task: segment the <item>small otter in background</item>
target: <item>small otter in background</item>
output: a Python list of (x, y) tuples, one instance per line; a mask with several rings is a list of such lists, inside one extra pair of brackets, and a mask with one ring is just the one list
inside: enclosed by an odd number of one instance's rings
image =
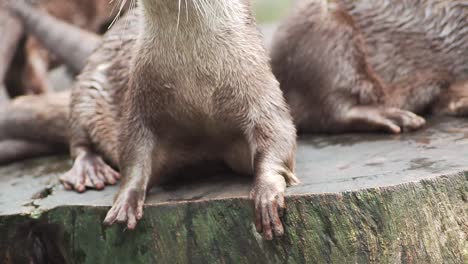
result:
[[(49, 69), (60, 65), (61, 61), (45, 48), (35, 36), (23, 34), (23, 30), (17, 28), (21, 26), (6, 9), (0, 6), (0, 21), (7, 21), (9, 22), (0, 24), (0, 31), (6, 39), (0, 42), (0, 51), (6, 50), (5, 54), (15, 57), (2, 56), (0, 70), (0, 82), (4, 82), (10, 96), (13, 97), (24, 94), (39, 94), (48, 90), (49, 85), (47, 79)], [(58, 20), (65, 21), (69, 23), (93, 33), (101, 34), (105, 32), (112, 20), (117, 14), (119, 8), (109, 3), (109, 0), (40, 0), (33, 2), (37, 2), (38, 8), (51, 15)], [(36, 30), (41, 30), (43, 35), (54, 30), (39, 28)], [(86, 42), (78, 42), (81, 46), (87, 46)], [(124, 11), (129, 7), (126, 4)], [(52, 23), (48, 25), (54, 27)], [(57, 48), (61, 48), (58, 44)]]
[[(71, 94), (71, 102), (65, 98), (70, 95), (63, 92), (64, 101), (70, 103), (69, 129), (63, 128), (67, 120), (67, 108), (54, 101), (55, 94), (44, 96), (26, 96), (14, 101), (5, 111), (13, 112), (14, 116), (0, 115), (0, 140), (24, 139), (30, 142), (70, 143), (71, 153), (75, 160), (72, 169), (60, 178), (66, 188), (82, 192), (88, 187), (101, 189), (108, 184), (114, 184), (122, 174), (123, 182), (115, 201), (105, 220), (106, 224), (125, 223), (132, 230), (143, 214), (143, 205), (147, 190), (152, 186), (161, 182), (163, 178), (188, 166), (202, 162), (223, 162), (239, 174), (254, 175), (255, 180), (251, 195), (255, 205), (256, 228), (269, 240), (284, 233), (280, 217), (285, 207), (284, 193), (286, 186), (299, 183), (294, 173), (295, 165), (296, 134), (290, 113), (277, 82), (268, 63), (268, 59), (247, 0), (211, 1), (201, 3), (196, 0), (188, 0), (182, 5), (172, 0), (140, 0), (138, 9), (131, 12), (104, 35), (101, 44), (89, 58)], [(40, 115), (39, 121), (33, 118)]]
[(416, 115), (432, 112), (456, 115), (466, 115), (468, 106), (468, 33), (468, 4), (466, 0), (430, 0), (420, 1), (398, 0), (339, 0), (335, 1), (315, 0), (298, 0), (290, 15), (284, 21), (275, 35), (272, 47), (272, 68), (281, 85), (299, 132), (328, 132), (333, 133), (353, 131), (386, 131), (394, 133), (420, 128), (425, 123), (424, 119)]

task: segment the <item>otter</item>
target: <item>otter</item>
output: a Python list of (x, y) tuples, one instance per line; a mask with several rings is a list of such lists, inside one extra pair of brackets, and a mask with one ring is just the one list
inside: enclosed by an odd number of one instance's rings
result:
[[(105, 224), (124, 223), (133, 230), (143, 215), (143, 205), (147, 190), (167, 177), (187, 166), (202, 162), (221, 161), (240, 174), (255, 175), (251, 194), (255, 207), (255, 226), (268, 239), (282, 235), (284, 230), (280, 217), (285, 207), (284, 194), (286, 186), (300, 182), (294, 173), (295, 167), (296, 131), (278, 83), (271, 70), (268, 57), (247, 0), (215, 1), (189, 0), (182, 2), (167, 0), (140, 0), (136, 10), (132, 11), (105, 34), (100, 45), (89, 58), (72, 91), (70, 101), (69, 130), (61, 131), (52, 128), (34, 135), (18, 131), (8, 133), (2, 138), (21, 137), (33, 142), (40, 137), (52, 141), (63, 136), (63, 142), (70, 141), (70, 148), (74, 163), (70, 171), (60, 178), (65, 188), (82, 192), (89, 188), (101, 189), (122, 177), (123, 181), (112, 207), (105, 218)], [(51, 102), (40, 101), (41, 107), (29, 103), (29, 114), (43, 111)], [(57, 112), (61, 117), (48, 117), (42, 122), (52, 127), (58, 119), (66, 117), (66, 110)], [(29, 127), (36, 124), (27, 114), (23, 122)], [(15, 108), (26, 107), (18, 103)]]
[(287, 18), (281, 23), (274, 37), (271, 54), (273, 71), (280, 83), (299, 132), (323, 132), (328, 133), (374, 131), (385, 131), (396, 133), (421, 128), (426, 121), (419, 115), (431, 112), (440, 114), (465, 115), (468, 101), (466, 89), (468, 77), (468, 5), (465, 0), (446, 1), (442, 0), (411, 1), (405, 0), (386, 1), (382, 0), (338, 0), (334, 1), (316, 0), (299, 0)]
[[(6, 87), (10, 96), (15, 97), (24, 94), (40, 94), (48, 91), (49, 85), (47, 75), (49, 70), (62, 64), (61, 58), (56, 58), (55, 53), (51, 52), (42, 45), (43, 38), (48, 37), (49, 32), (58, 32), (51, 28), (58, 23), (46, 23), (44, 28), (38, 27), (35, 23), (27, 25), (26, 31), (32, 30), (41, 31), (41, 34), (29, 35), (23, 34), (23, 30), (19, 22), (9, 13), (7, 9), (3, 8), (0, 12), (0, 21), (6, 20), (10, 22), (0, 24), (0, 31), (7, 34), (1, 35), (4, 37), (0, 46), (0, 51), (3, 49), (7, 51), (6, 56), (2, 56), (2, 66), (0, 66), (0, 80), (6, 82)], [(32, 2), (37, 2), (37, 8), (53, 16), (50, 20), (57, 20), (64, 21), (94, 34), (101, 34), (105, 32), (118, 10), (109, 4), (109, 0), (70, 0), (66, 1), (58, 0), (29, 1)], [(81, 46), (91, 46), (86, 42), (74, 42), (81, 44), (76, 48), (81, 48)], [(73, 37), (70, 41), (78, 39), (78, 35), (74, 37), (70, 34), (60, 35)], [(71, 73), (77, 73), (76, 69), (72, 68)], [(129, 7), (126, 4), (124, 11)], [(50, 36), (50, 38), (58, 39), (56, 37)], [(54, 47), (60, 49), (60, 45)]]

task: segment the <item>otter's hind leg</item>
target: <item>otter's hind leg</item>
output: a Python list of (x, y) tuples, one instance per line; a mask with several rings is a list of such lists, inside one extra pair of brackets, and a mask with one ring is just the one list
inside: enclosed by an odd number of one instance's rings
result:
[(394, 107), (420, 114), (427, 112), (441, 94), (447, 94), (446, 92), (450, 83), (450, 75), (443, 73), (438, 73), (430, 71), (421, 71), (413, 73), (410, 77), (404, 78), (386, 87), (385, 88), (385, 105), (388, 107)]
[(381, 106), (371, 106), (361, 105), (352, 107), (347, 111), (339, 113), (339, 117), (335, 119), (336, 123), (331, 126), (335, 127), (330, 130), (333, 132), (340, 132), (344, 131), (359, 132), (386, 131), (392, 133), (399, 133), (405, 131), (415, 130), (421, 127), (425, 124), (425, 120), (414, 113), (396, 108), (392, 108)]
[[(425, 120), (414, 113), (420, 114), (425, 113), (432, 105), (442, 93), (447, 98), (455, 99), (460, 96), (461, 91), (447, 91), (450, 78), (448, 74), (420, 71), (412, 75), (411, 77), (403, 78), (399, 81), (390, 85), (382, 85), (384, 98), (383, 102), (379, 106), (367, 105), (360, 105), (349, 108), (349, 111), (342, 111), (337, 114), (337, 122), (345, 127), (349, 127), (353, 130), (360, 131), (364, 131), (383, 130), (394, 133), (400, 133), (401, 131), (416, 130), (425, 124)], [(462, 100), (458, 100), (455, 104), (452, 99), (452, 105), (462, 106), (468, 104)], [(458, 112), (463, 107), (458, 107)], [(464, 101), (468, 101), (468, 96)], [(468, 95), (468, 90), (465, 94)]]
[(71, 169), (59, 178), (66, 189), (83, 192), (88, 188), (102, 189), (107, 185), (114, 185), (120, 178), (120, 174), (105, 162), (108, 161), (113, 165), (117, 165), (117, 151), (115, 147), (117, 138), (115, 125), (118, 120), (113, 114), (115, 111), (102, 93), (97, 89), (79, 83), (72, 89), (72, 97), (70, 119), (70, 150), (74, 163)]

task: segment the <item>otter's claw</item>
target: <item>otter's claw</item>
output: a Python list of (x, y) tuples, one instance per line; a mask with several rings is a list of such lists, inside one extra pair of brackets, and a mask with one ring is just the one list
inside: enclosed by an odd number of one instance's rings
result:
[(136, 227), (137, 221), (141, 219), (143, 215), (143, 207), (145, 196), (144, 191), (132, 190), (125, 191), (121, 191), (118, 195), (112, 207), (108, 213), (104, 221), (105, 224), (110, 225), (116, 223), (126, 223), (128, 229), (132, 230)]
[(113, 169), (103, 161), (101, 157), (92, 153), (87, 152), (77, 157), (72, 168), (66, 173), (60, 177), (60, 180), (66, 189), (71, 190), (73, 189), (79, 192), (84, 192), (88, 186), (88, 188), (103, 189), (107, 185), (114, 185), (120, 178), (120, 174)]
[(286, 187), (285, 179), (279, 174), (275, 181), (267, 181), (260, 183), (256, 183), (256, 188), (251, 192), (251, 196), (255, 204), (255, 225), (258, 232), (263, 234), (264, 238), (267, 240), (272, 240), (274, 236), (278, 237), (284, 235), (284, 230), (281, 218), (286, 207), (285, 204), (284, 192)]

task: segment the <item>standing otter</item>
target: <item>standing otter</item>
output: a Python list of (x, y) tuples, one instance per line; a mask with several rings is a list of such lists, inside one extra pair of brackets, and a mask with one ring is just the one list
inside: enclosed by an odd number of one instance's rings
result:
[[(60, 179), (65, 187), (82, 192), (87, 187), (101, 189), (106, 184), (114, 184), (122, 173), (123, 182), (114, 204), (105, 219), (105, 223), (124, 222), (132, 230), (141, 216), (146, 193), (151, 186), (160, 182), (163, 177), (194, 163), (206, 161), (223, 161), (236, 172), (255, 175), (255, 181), (251, 195), (255, 202), (257, 230), (269, 239), (284, 232), (280, 217), (284, 205), (284, 193), (286, 185), (299, 182), (294, 173), (296, 134), (292, 119), (277, 82), (269, 67), (268, 59), (247, 0), (217, 1), (188, 0), (183, 3), (171, 0), (141, 0), (138, 9), (116, 24), (104, 37), (101, 46), (91, 55), (72, 92), (71, 98), (70, 129), (71, 152), (75, 161), (71, 170)], [(105, 162), (120, 169), (120, 175)], [(22, 133), (9, 133), (18, 137)], [(46, 120), (58, 120), (57, 116)], [(35, 122), (30, 118), (28, 125)], [(29, 140), (34, 140), (28, 132)]]
[(449, 88), (452, 84), (459, 88), (468, 78), (468, 5), (465, 0), (431, 0), (419, 1), (397, 0), (393, 1), (379, 0), (338, 0), (334, 1), (316, 0), (299, 0), (291, 13), (280, 26), (275, 36), (272, 48), (272, 67), (289, 104), (298, 130), (302, 132), (332, 132), (385, 130), (394, 133), (416, 129), (424, 125), (424, 119), (413, 113), (422, 114), (437, 106), (438, 112), (461, 114), (468, 105), (467, 97), (460, 101), (461, 89)]

